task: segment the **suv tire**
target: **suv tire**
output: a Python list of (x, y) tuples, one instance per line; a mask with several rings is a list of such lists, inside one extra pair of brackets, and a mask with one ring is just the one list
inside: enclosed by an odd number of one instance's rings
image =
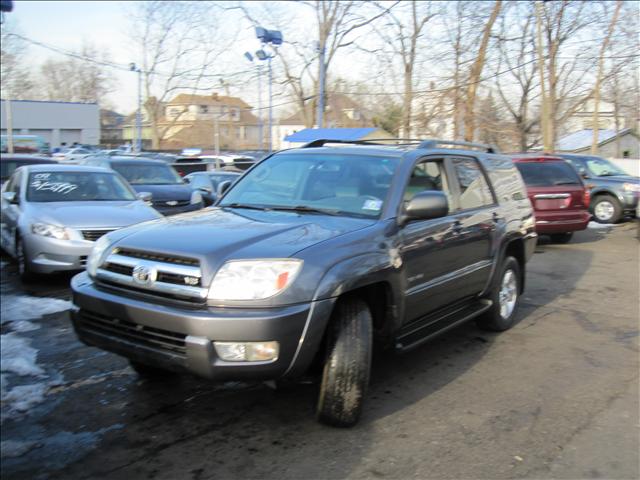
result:
[(496, 283), (492, 292), (489, 298), (493, 303), (490, 309), (477, 319), (476, 323), (481, 328), (485, 330), (500, 332), (511, 328), (515, 323), (516, 314), (520, 299), (521, 283), (521, 270), (518, 261), (513, 257), (507, 256), (502, 263)]
[(594, 220), (599, 223), (608, 224), (617, 223), (622, 217), (622, 208), (618, 200), (611, 195), (600, 195), (595, 198), (591, 205)]
[(356, 424), (361, 413), (370, 375), (372, 346), (372, 316), (367, 304), (358, 297), (339, 301), (328, 329), (327, 348), (316, 413), (317, 418), (320, 422), (337, 427), (350, 427)]
[(551, 233), (550, 238), (553, 243), (562, 244), (566, 244), (570, 242), (573, 236), (573, 232), (567, 232), (569, 233), (552, 234)]
[(15, 250), (15, 256), (18, 268), (18, 272), (20, 279), (23, 283), (31, 283), (34, 279), (34, 275), (29, 266), (29, 258), (27, 253), (24, 249), (24, 245), (21, 238), (18, 234), (16, 237)]

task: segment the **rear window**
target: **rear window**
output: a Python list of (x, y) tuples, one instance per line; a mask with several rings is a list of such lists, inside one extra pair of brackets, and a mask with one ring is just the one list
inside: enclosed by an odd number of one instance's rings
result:
[(544, 187), (560, 185), (571, 185), (573, 184), (580, 185), (581, 181), (576, 171), (568, 164), (563, 161), (552, 162), (519, 162), (515, 164), (522, 176), (527, 186), (538, 187)]

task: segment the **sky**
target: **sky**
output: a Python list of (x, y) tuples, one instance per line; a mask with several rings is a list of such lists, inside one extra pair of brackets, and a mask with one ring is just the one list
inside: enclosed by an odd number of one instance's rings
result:
[[(131, 50), (131, 44), (127, 34), (129, 28), (127, 10), (132, 2), (120, 1), (52, 1), (14, 0), (14, 10), (7, 14), (6, 20), (16, 27), (20, 34), (32, 40), (67, 50), (79, 50), (85, 41), (109, 52), (110, 57), (113, 62), (126, 65), (137, 60), (136, 52)], [(116, 111), (128, 114), (136, 108), (137, 96), (137, 79), (135, 74), (131, 72), (113, 70), (117, 86), (117, 90), (109, 95), (108, 99)], [(226, 61), (225, 68), (236, 71), (251, 67), (242, 55), (246, 50), (253, 51), (260, 47), (249, 24), (242, 26), (242, 33), (235, 45), (233, 55), (229, 57), (238, 64), (233, 65)], [(37, 66), (48, 58), (60, 59), (64, 56), (38, 46), (29, 45), (27, 55), (33, 59), (32, 65)], [(243, 97), (252, 106), (257, 106), (257, 90), (244, 88)], [(230, 94), (238, 94), (237, 89)]]

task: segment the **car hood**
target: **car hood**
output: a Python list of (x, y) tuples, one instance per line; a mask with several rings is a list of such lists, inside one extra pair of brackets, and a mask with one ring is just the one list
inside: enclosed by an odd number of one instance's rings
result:
[(148, 192), (152, 194), (152, 201), (178, 200), (179, 201), (190, 200), (192, 194), (192, 190), (190, 186), (186, 184), (152, 185), (154, 184), (145, 184), (141, 185), (132, 185), (132, 186), (136, 192)]
[(119, 228), (162, 217), (159, 213), (141, 201), (89, 201), (85, 202), (57, 202), (29, 204), (30, 217), (35, 220), (51, 224), (73, 228), (107, 228), (111, 227)]
[(373, 225), (374, 221), (371, 220), (310, 214), (300, 214), (293, 212), (256, 211), (241, 209), (208, 208), (200, 211), (169, 217), (139, 226), (134, 226), (111, 234), (110, 238), (114, 239), (119, 247), (193, 258), (198, 258), (205, 269), (215, 269), (228, 259), (256, 258), (287, 258), (308, 247), (328, 239)]

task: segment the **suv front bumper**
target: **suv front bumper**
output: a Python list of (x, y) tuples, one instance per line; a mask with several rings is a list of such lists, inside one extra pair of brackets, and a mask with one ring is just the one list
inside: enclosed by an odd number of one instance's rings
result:
[[(75, 331), (84, 343), (113, 352), (142, 363), (170, 370), (187, 371), (203, 377), (218, 380), (243, 380), (248, 379), (265, 380), (302, 375), (310, 364), (319, 346), (335, 300), (330, 299), (289, 306), (264, 309), (203, 307), (199, 309), (171, 305), (157, 304), (97, 287), (84, 271), (72, 279), (73, 300), (72, 319)], [(279, 341), (279, 354), (277, 359), (266, 362), (227, 362), (217, 356), (213, 341), (244, 342)]]

